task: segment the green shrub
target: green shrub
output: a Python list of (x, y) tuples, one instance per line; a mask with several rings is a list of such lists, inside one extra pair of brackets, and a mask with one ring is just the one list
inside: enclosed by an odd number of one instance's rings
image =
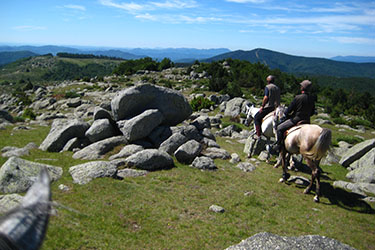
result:
[(340, 117), (334, 117), (336, 118), (332, 118), (332, 121), (336, 124), (347, 124), (347, 122), (344, 118)]
[(70, 92), (66, 92), (64, 96), (66, 98), (74, 98), (79, 97), (81, 96), (77, 93), (73, 91), (68, 91)]
[(14, 120), (17, 124), (17, 122), (23, 122), (26, 120), (24, 118), (20, 116), (16, 116), (15, 118), (14, 116)]
[(336, 139), (334, 143), (333, 143), (334, 145), (338, 143), (340, 141), (344, 141), (351, 144), (356, 144), (363, 141), (363, 139), (353, 136), (341, 135), (339, 135)]
[(208, 109), (215, 103), (206, 98), (200, 96), (200, 97), (195, 98), (190, 102), (191, 108), (192, 106), (193, 111), (200, 111), (202, 109)]
[(354, 128), (358, 125), (366, 126), (367, 127), (371, 127), (372, 125), (372, 123), (371, 122), (367, 120), (358, 119), (354, 119), (349, 121), (348, 120), (348, 125)]
[(35, 120), (36, 116), (36, 115), (31, 108), (26, 108), (23, 113), (22, 116), (24, 118), (28, 118), (34, 120)]

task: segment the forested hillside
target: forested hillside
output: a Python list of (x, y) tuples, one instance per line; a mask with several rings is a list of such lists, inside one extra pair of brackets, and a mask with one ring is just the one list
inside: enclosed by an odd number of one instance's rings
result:
[(351, 77), (360, 77), (375, 78), (375, 63), (358, 63), (342, 62), (321, 58), (304, 57), (300, 56), (294, 56), (264, 49), (254, 49), (256, 50), (247, 51), (239, 50), (216, 56), (206, 60), (206, 62), (210, 62), (217, 61), (229, 58), (249, 61), (253, 63), (259, 62), (264, 64), (273, 69), (279, 69), (284, 72), (296, 74), (304, 74), (320, 76)]
[(38, 54), (28, 51), (17, 51), (15, 52), (0, 52), (0, 65), (4, 65), (18, 60), (22, 58), (37, 56)]

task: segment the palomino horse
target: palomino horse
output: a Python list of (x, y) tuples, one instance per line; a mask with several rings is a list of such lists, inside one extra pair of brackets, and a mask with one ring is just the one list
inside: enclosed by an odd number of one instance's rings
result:
[[(275, 112), (274, 111), (266, 115), (266, 116), (263, 120), (261, 127), (262, 134), (266, 137), (267, 141), (266, 144), (268, 145), (268, 149), (271, 142), (270, 139), (271, 137), (275, 137), (275, 130), (274, 132), (275, 125), (275, 121), (274, 116)], [(255, 105), (250, 106), (246, 105), (246, 123), (249, 124), (252, 119), (254, 119), (255, 115), (258, 113), (259, 109), (254, 106)], [(251, 157), (253, 153), (253, 149), (254, 145), (252, 145), (249, 150), (248, 157)], [(270, 153), (267, 149), (268, 154), (267, 155), (267, 161), (268, 163), (270, 157)], [(250, 136), (252, 136), (256, 133), (254, 132), (255, 133)], [(254, 126), (254, 130), (255, 132), (255, 128)]]
[[(331, 135), (331, 130), (312, 124), (304, 124), (291, 128), (288, 132), (284, 141), (284, 147), (281, 148), (280, 153), (280, 157), (282, 162), (283, 172), (283, 177), (281, 181), (287, 181), (290, 175), (287, 171), (285, 160), (286, 153), (295, 154), (301, 154), (305, 160), (307, 164), (311, 169), (312, 173), (311, 181), (308, 187), (304, 191), (305, 194), (309, 193), (315, 180), (316, 180), (316, 194), (314, 198), (314, 202), (319, 202), (320, 190), (320, 173), (319, 164), (321, 159), (326, 153), (330, 147), (332, 134)], [(275, 111), (275, 119), (279, 119), (284, 116), (285, 108), (280, 106)]]

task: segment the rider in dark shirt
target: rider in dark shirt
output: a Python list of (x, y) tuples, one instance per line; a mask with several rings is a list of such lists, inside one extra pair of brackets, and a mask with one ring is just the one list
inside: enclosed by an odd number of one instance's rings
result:
[(314, 114), (315, 110), (315, 98), (308, 93), (311, 87), (311, 83), (309, 80), (305, 80), (300, 83), (301, 87), (301, 94), (296, 96), (291, 103), (287, 109), (285, 113), (286, 117), (292, 117), (286, 120), (277, 126), (277, 139), (278, 139), (276, 143), (277, 147), (275, 148), (279, 149), (282, 144), (284, 140), (284, 133), (290, 128), (296, 125), (303, 120), (303, 123), (310, 123), (310, 117)]
[(261, 135), (261, 126), (262, 120), (266, 115), (275, 110), (275, 108), (279, 106), (280, 102), (280, 91), (279, 87), (274, 84), (275, 77), (271, 75), (269, 75), (266, 80), (268, 84), (265, 86), (264, 95), (262, 102), (262, 105), (260, 109), (256, 115), (255, 114), (254, 120), (256, 131), (255, 139), (258, 139)]

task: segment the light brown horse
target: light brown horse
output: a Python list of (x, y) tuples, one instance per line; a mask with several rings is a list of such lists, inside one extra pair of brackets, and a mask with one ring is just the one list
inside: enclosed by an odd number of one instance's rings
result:
[[(304, 158), (307, 164), (311, 168), (312, 174), (311, 181), (308, 187), (304, 191), (305, 194), (310, 193), (314, 182), (316, 179), (316, 194), (314, 198), (314, 202), (319, 202), (320, 190), (320, 173), (319, 164), (321, 159), (327, 152), (331, 144), (331, 139), (332, 135), (331, 130), (312, 124), (304, 124), (291, 128), (286, 136), (284, 143), (284, 147), (281, 148), (280, 153), (281, 162), (283, 169), (283, 177), (281, 181), (286, 181), (291, 176), (287, 172), (285, 159), (286, 153), (295, 154), (301, 154)], [(280, 119), (284, 114), (284, 107), (280, 107), (276, 109), (276, 114), (275, 119)]]

